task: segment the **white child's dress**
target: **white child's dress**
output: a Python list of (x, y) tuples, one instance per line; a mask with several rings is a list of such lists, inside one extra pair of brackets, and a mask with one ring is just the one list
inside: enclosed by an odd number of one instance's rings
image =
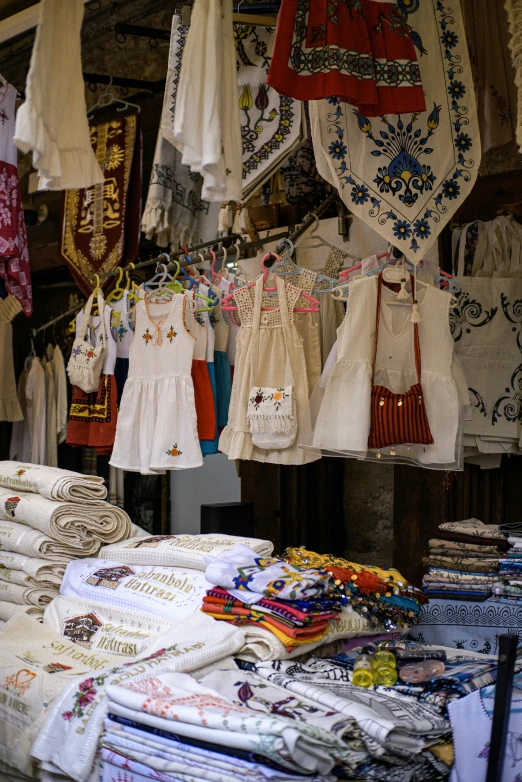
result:
[(199, 467), (203, 462), (198, 436), (193, 384), (191, 372), (195, 340), (185, 326), (184, 314), (187, 297), (176, 293), (171, 301), (153, 303), (145, 299), (136, 305), (134, 337), (129, 349), (129, 372), (122, 396), (113, 451), (110, 464), (119, 468), (144, 474)]

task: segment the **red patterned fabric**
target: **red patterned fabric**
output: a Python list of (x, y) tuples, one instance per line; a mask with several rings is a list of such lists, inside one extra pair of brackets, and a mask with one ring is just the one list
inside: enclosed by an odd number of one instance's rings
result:
[(26, 315), (32, 315), (32, 292), (25, 222), (17, 166), (17, 150), (13, 143), (15, 116), (16, 91), (10, 84), (0, 89), (0, 277), (4, 278), (6, 291), (19, 300)]
[(274, 50), (267, 81), (279, 93), (300, 100), (317, 100), (334, 97), (358, 107), (360, 113), (370, 117), (391, 113), (396, 114), (425, 111), (426, 107), (416, 52), (421, 56), (424, 52), (422, 41), (409, 24), (411, 15), (417, 10), (420, 0), (397, 0), (397, 4), (372, 0), (283, 0), (279, 15)]
[(73, 386), (72, 396), (67, 433), (66, 443), (73, 446), (93, 447), (98, 455), (106, 455), (112, 452), (115, 436), (118, 410), (117, 405), (117, 387), (114, 375), (102, 375), (97, 392), (87, 394), (77, 387)]
[[(421, 383), (421, 358), (418, 325), (413, 323), (415, 360), (418, 383), (413, 385), (405, 394), (395, 394), (384, 386), (374, 385), (372, 376), (371, 411), (371, 425), (368, 443), (369, 448), (379, 449), (390, 446), (420, 444), (428, 445), (434, 442), (430, 429), (425, 407)], [(378, 282), (375, 346), (373, 368), (374, 375), (377, 350), (382, 292), (383, 276), (381, 271)], [(414, 278), (411, 277), (412, 297), (415, 302)]]

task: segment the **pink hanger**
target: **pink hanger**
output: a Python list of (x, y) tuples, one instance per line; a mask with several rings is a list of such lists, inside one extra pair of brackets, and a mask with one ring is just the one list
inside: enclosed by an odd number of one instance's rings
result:
[[(356, 265), (348, 269), (342, 270), (339, 274), (339, 281), (344, 282), (348, 281), (349, 275), (355, 271), (362, 269), (362, 261)], [(377, 256), (377, 260), (380, 260), (384, 258), (389, 259), (391, 254), (388, 251)]]
[[(311, 306), (306, 308), (300, 307), (293, 307), (294, 312), (320, 312), (320, 303), (317, 299), (302, 291), (301, 290), (300, 296), (310, 302)], [(263, 271), (263, 290), (268, 291), (276, 291), (278, 287), (266, 287), (265, 284), (269, 273), (269, 269), (264, 262), (270, 258), (274, 258), (276, 263), (281, 261), (280, 257), (275, 253), (267, 253), (262, 259), (261, 264)], [(221, 309), (234, 312), (238, 310), (237, 306), (230, 305), (234, 298), (235, 291), (225, 296), (221, 301)], [(251, 290), (257, 283), (257, 279), (245, 286)], [(277, 307), (263, 307), (261, 311), (272, 311), (278, 309)], [(285, 287), (288, 287), (289, 284), (283, 280)]]

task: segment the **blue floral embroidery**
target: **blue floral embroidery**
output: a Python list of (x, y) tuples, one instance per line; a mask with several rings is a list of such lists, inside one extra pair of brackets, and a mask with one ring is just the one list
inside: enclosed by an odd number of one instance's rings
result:
[(459, 100), (463, 98), (466, 93), (466, 88), (462, 82), (455, 80), (453, 80), (448, 87), (448, 94), (455, 100)]
[(357, 187), (353, 187), (351, 193), (352, 201), (358, 205), (361, 205), (367, 202), (369, 198), (369, 189), (364, 185), (362, 184)]
[(329, 153), (334, 159), (339, 160), (343, 159), (347, 153), (347, 146), (338, 141), (335, 141), (330, 144)]
[(443, 182), (442, 189), (444, 196), (450, 200), (454, 200), (459, 196), (460, 192), (460, 187), (455, 179), (450, 179)]
[(456, 137), (454, 140), (457, 149), (462, 152), (467, 152), (471, 149), (472, 145), (472, 140), (468, 134), (461, 132)]
[(431, 232), (431, 229), (427, 220), (423, 218), (416, 220), (413, 227), (414, 235), (418, 238), (423, 239), (429, 236)]
[(406, 221), (402, 220), (398, 220), (394, 225), (393, 230), (395, 236), (399, 239), (403, 240), (408, 239), (411, 235), (411, 229), (410, 224)]
[(442, 34), (440, 39), (442, 43), (446, 48), (451, 49), (458, 45), (459, 41), (457, 34), (452, 31), (447, 30)]

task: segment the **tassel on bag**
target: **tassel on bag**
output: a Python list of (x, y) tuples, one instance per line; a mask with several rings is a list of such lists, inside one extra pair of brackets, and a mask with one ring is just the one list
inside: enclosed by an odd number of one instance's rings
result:
[(228, 233), (233, 226), (234, 221), (233, 219), (232, 202), (222, 202), (221, 207), (219, 214), (218, 221), (218, 233)]
[(406, 278), (402, 278), (401, 281), (401, 288), (397, 296), (397, 299), (407, 299), (409, 298), (409, 294), (406, 287), (406, 282), (407, 282)]
[(414, 323), (418, 323), (421, 322), (421, 318), (419, 310), (419, 308), (417, 300), (414, 300), (413, 304), (412, 313), (410, 317), (410, 322)]

